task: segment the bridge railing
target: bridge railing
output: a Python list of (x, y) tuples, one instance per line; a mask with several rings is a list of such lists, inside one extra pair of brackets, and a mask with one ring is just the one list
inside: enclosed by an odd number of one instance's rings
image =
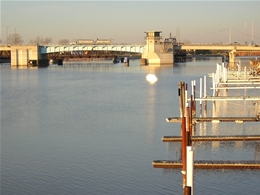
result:
[(134, 45), (130, 44), (132, 45), (48, 45), (40, 46), (40, 49), (42, 54), (47, 53), (74, 51), (94, 51), (92, 50), (101, 51), (121, 51), (125, 52), (142, 53), (144, 52), (144, 49), (145, 45)]
[(259, 45), (255, 44), (251, 45), (238, 43), (180, 43), (180, 45), (185, 45), (200, 46), (242, 46), (255, 47), (259, 47)]

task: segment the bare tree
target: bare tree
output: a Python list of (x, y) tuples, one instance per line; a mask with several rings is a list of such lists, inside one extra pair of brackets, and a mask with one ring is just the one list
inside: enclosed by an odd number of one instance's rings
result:
[(23, 43), (22, 36), (20, 34), (16, 33), (14, 34), (9, 34), (8, 38), (7, 39), (7, 44), (14, 45), (19, 45)]
[(63, 45), (68, 45), (70, 41), (67, 39), (62, 39), (58, 41), (58, 44)]
[(189, 39), (185, 39), (184, 38), (183, 43), (187, 44), (191, 44), (191, 41)]
[(35, 39), (31, 39), (29, 43), (32, 44), (40, 45), (41, 43), (42, 38), (39, 36), (38, 35)]
[(43, 44), (50, 44), (52, 42), (52, 38), (51, 37), (47, 37), (43, 39)]
[(48, 37), (45, 38), (38, 36), (34, 39), (31, 39), (29, 43), (31, 44), (42, 45), (50, 44), (52, 42), (52, 38)]

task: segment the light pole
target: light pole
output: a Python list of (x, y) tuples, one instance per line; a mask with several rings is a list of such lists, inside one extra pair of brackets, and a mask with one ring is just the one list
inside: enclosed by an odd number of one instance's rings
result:
[(179, 41), (180, 43), (180, 27), (179, 25), (176, 29), (176, 37), (177, 43)]
[(14, 39), (14, 43), (16, 46), (16, 28), (14, 28), (15, 32)]
[(229, 37), (229, 43), (232, 44), (232, 30), (230, 26)]
[(8, 45), (8, 28), (10, 27), (7, 27), (6, 30), (6, 45)]

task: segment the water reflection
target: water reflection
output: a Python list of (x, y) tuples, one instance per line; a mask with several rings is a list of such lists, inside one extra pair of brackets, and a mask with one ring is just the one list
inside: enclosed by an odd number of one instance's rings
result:
[(260, 143), (259, 142), (256, 146), (255, 151), (255, 160), (259, 160), (260, 147)]
[(151, 144), (154, 136), (155, 116), (155, 102), (156, 94), (156, 90), (155, 86), (149, 86), (148, 93), (148, 111), (147, 119), (148, 125), (147, 130), (148, 130), (147, 134), (147, 138), (145, 139), (148, 139)]

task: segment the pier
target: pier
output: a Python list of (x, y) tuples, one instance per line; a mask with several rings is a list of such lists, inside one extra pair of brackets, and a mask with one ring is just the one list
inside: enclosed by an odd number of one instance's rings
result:
[[(249, 122), (260, 122), (259, 118), (257, 117), (194, 117), (191, 119), (193, 124), (195, 123), (210, 122), (214, 123), (225, 122), (234, 122), (238, 123)], [(182, 122), (182, 119), (179, 117), (169, 117), (171, 118), (166, 118), (166, 122)]]
[[(260, 135), (235, 135), (231, 136), (194, 136), (190, 137), (191, 142), (206, 141), (256, 141), (260, 140)], [(163, 136), (162, 139), (163, 142), (180, 142), (182, 141), (182, 137), (180, 136)]]
[[(260, 169), (260, 161), (215, 161), (205, 160), (202, 160), (198, 161), (194, 161), (194, 168), (197, 169)], [(177, 168), (179, 169), (183, 167), (182, 161), (178, 161), (160, 160), (156, 160), (152, 162), (152, 164), (154, 167), (155, 168)]]
[[(260, 87), (259, 77), (251, 75), (252, 71), (245, 68), (242, 73), (240, 64), (237, 64), (239, 70), (233, 71), (228, 71), (228, 65), (224, 63), (218, 63), (216, 66), (216, 73), (209, 74), (212, 80), (212, 87), (209, 88), (212, 90), (212, 96), (208, 95), (206, 88), (207, 79), (204, 75), (204, 95), (203, 92), (203, 79), (200, 77), (199, 97), (196, 97), (196, 81), (191, 81), (191, 96), (188, 95), (188, 85), (184, 82), (179, 82), (178, 92), (180, 116), (176, 117), (170, 117), (166, 118), (166, 122), (181, 124), (180, 132), (181, 136), (163, 136), (161, 140), (164, 142), (179, 142), (181, 154), (180, 155), (179, 160), (155, 160), (151, 163), (154, 168), (173, 169), (181, 169), (183, 180), (183, 191), (185, 195), (190, 195), (194, 190), (193, 182), (194, 178), (194, 170), (199, 169), (260, 169), (260, 162), (257, 158), (259, 152), (260, 140), (260, 134), (252, 135), (241, 135), (237, 134), (233, 135), (196, 135), (196, 123), (214, 123), (214, 125), (225, 122), (229, 123), (232, 122), (236, 125), (242, 124), (246, 122), (260, 122), (260, 96), (256, 95), (243, 95), (237, 96), (227, 95), (227, 91), (231, 89), (234, 90), (253, 90), (257, 91)], [(255, 155), (255, 160), (230, 160), (226, 159), (212, 160), (195, 160), (194, 155), (196, 149), (192, 147), (195, 142), (253, 142), (256, 144)], [(252, 108), (254, 108), (254, 116), (219, 116), (215, 113), (211, 116), (207, 116), (207, 112), (208, 102), (211, 102), (213, 111), (217, 107), (216, 102), (252, 102)], [(200, 112), (198, 117), (197, 114), (197, 102), (199, 102), (199, 108)], [(224, 92), (224, 95), (220, 96), (220, 92)], [(202, 113), (202, 109), (204, 104), (204, 113)]]

